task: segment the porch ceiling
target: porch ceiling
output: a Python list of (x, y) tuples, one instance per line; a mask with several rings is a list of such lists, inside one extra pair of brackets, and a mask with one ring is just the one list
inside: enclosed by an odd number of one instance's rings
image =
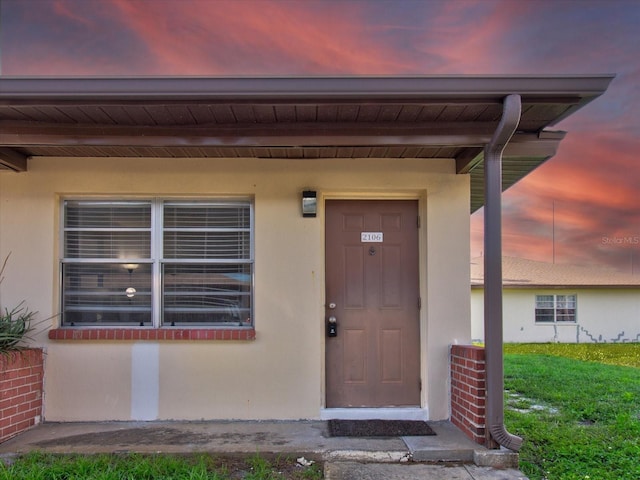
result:
[(522, 116), (517, 132), (504, 152), (503, 189), (508, 188), (554, 154), (565, 133), (545, 131), (604, 92), (613, 76), (467, 76), (371, 77), (231, 77), (39, 78), (0, 77), (0, 169), (26, 171), (29, 157), (192, 157), (321, 159), (326, 158), (455, 158), (457, 173), (471, 175), (471, 212), (483, 204), (483, 152), (501, 118), (503, 98), (513, 92), (522, 96)]

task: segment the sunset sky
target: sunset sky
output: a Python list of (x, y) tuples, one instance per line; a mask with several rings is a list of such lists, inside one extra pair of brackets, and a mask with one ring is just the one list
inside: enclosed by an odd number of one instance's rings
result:
[[(0, 0), (0, 71), (1, 75), (61, 76), (88, 75), (242, 75), (547, 74), (616, 74), (606, 94), (554, 128), (568, 130), (558, 155), (506, 192), (503, 201), (503, 254), (550, 262), (612, 265), (626, 272), (640, 272), (640, 0), (138, 0)], [(471, 256), (482, 254), (482, 210), (471, 216)]]

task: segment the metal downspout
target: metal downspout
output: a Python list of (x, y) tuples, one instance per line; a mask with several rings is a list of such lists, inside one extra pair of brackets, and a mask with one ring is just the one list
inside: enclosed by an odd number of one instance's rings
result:
[(503, 115), (491, 140), (484, 148), (484, 178), (485, 182), (484, 205), (484, 320), (486, 367), (486, 419), (489, 447), (495, 447), (492, 441), (514, 451), (519, 451), (523, 439), (507, 432), (504, 423), (503, 313), (502, 300), (502, 251), (501, 232), (502, 158), (503, 151), (519, 124), (521, 111), (521, 95), (512, 94), (505, 98), (503, 104)]

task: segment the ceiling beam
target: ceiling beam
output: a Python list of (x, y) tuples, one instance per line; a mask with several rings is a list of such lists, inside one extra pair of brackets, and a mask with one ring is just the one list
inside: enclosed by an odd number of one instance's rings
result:
[(12, 170), (18, 172), (22, 172), (27, 170), (27, 156), (20, 153), (11, 148), (0, 147), (0, 163), (4, 168)]
[(473, 122), (417, 124), (395, 123), (328, 123), (252, 124), (233, 126), (208, 125), (204, 126), (139, 126), (44, 124), (37, 122), (0, 121), (0, 145), (15, 147), (44, 146), (120, 146), (143, 147), (195, 146), (236, 147), (278, 147), (283, 146), (306, 147), (339, 146), (482, 146), (488, 142), (495, 128), (494, 122)]
[(466, 174), (471, 172), (477, 165), (483, 161), (483, 147), (478, 147), (472, 148), (465, 149), (461, 155), (456, 158), (456, 173), (461, 174)]
[[(543, 131), (537, 134), (527, 133), (516, 133), (512, 138), (505, 148), (503, 156), (506, 158), (538, 158), (541, 162), (555, 155), (562, 139), (566, 136), (566, 132), (558, 131)], [(482, 149), (470, 148), (465, 150), (463, 154), (456, 158), (456, 172), (459, 174), (469, 173), (484, 161), (484, 157)]]

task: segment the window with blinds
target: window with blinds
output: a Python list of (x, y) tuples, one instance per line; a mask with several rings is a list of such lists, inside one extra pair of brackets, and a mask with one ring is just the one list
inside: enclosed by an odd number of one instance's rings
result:
[(63, 326), (250, 326), (252, 322), (253, 237), (252, 230), (252, 203), (248, 200), (218, 201), (180, 201), (155, 199), (143, 201), (65, 200), (63, 204), (63, 239), (61, 267)]
[(576, 313), (577, 295), (536, 295), (535, 321), (539, 323), (549, 323), (576, 322)]
[(163, 250), (162, 279), (163, 323), (171, 325), (199, 325), (207, 323), (245, 325), (251, 325), (251, 287), (252, 279), (251, 216), (250, 206), (245, 203), (199, 203), (165, 202), (163, 212)]

